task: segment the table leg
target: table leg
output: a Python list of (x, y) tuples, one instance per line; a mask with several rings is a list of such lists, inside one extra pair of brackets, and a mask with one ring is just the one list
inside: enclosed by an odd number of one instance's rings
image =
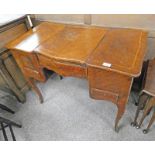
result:
[(4, 110), (13, 114), (15, 113), (15, 112), (6, 106), (2, 104), (0, 104), (0, 108)]
[(146, 103), (149, 98), (149, 95), (145, 101), (141, 101), (140, 103), (141, 98), (146, 94), (142, 93), (139, 97), (138, 101), (138, 105), (135, 117), (134, 121), (131, 123), (131, 126), (135, 127), (139, 124), (137, 124), (137, 119), (139, 115), (140, 111), (142, 108), (142, 106), (143, 108), (145, 103), (146, 105)]
[(151, 126), (155, 120), (155, 110), (149, 123), (149, 124), (146, 129), (143, 130), (143, 132), (144, 134), (148, 133), (149, 130)]
[(27, 80), (29, 84), (34, 91), (39, 97), (40, 103), (43, 103), (43, 97), (38, 87), (37, 87), (33, 78), (27, 78)]
[(19, 124), (15, 123), (15, 122), (5, 118), (1, 117), (0, 118), (0, 122), (2, 122), (8, 125), (11, 125), (19, 128), (23, 127)]
[(1, 121), (0, 125), (1, 123), (1, 126), (3, 134), (5, 141), (8, 141), (8, 137), (7, 137), (5, 129), (3, 123)]
[(145, 118), (152, 107), (152, 100), (151, 99), (153, 98), (149, 97), (149, 99), (148, 99), (145, 107), (144, 110), (142, 117), (140, 121), (139, 126), (138, 124), (136, 128), (139, 129), (141, 126)]
[(119, 129), (118, 128), (118, 124), (123, 115), (125, 111), (125, 107), (126, 103), (124, 104), (118, 104), (117, 107), (118, 109), (115, 121), (115, 130), (117, 133)]
[(9, 127), (12, 137), (13, 141), (16, 141), (16, 139), (11, 125), (9, 125)]

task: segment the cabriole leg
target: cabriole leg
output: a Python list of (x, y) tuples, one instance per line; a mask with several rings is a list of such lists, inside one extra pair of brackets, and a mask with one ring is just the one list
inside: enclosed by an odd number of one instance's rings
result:
[(115, 121), (115, 131), (118, 132), (119, 128), (118, 130), (118, 126), (119, 122), (123, 115), (125, 111), (125, 104), (118, 104), (117, 107), (118, 108), (117, 115)]

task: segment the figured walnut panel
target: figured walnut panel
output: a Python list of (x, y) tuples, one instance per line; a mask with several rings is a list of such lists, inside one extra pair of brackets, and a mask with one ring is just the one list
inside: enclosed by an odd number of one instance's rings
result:
[(146, 49), (147, 33), (141, 30), (131, 29), (110, 29), (106, 34), (104, 38), (100, 43), (98, 47), (95, 50), (90, 56), (87, 62), (89, 65), (109, 70), (109, 68), (103, 66), (102, 64), (105, 63), (111, 64), (110, 70), (123, 74), (130, 76), (136, 77), (140, 75), (142, 66), (142, 60), (143, 60), (146, 53)]
[[(85, 26), (65, 25), (65, 27), (60, 31), (56, 34), (51, 36), (49, 39), (44, 42), (40, 44), (38, 44), (37, 48), (34, 49), (35, 52), (48, 57), (64, 60), (70, 61), (79, 63), (84, 64), (89, 56), (97, 46), (98, 44), (106, 34), (107, 30), (108, 29), (95, 27)], [(51, 23), (51, 25), (55, 31), (56, 27), (57, 29), (57, 26), (54, 27), (53, 23)], [(21, 48), (24, 49), (26, 48)]]
[(74, 63), (70, 62), (66, 61), (68, 62), (57, 60), (51, 59), (44, 56), (39, 55), (39, 57), (38, 55), (40, 65), (45, 67), (46, 68), (55, 72), (59, 74), (59, 75), (68, 76), (72, 76), (79, 77), (81, 78), (86, 77), (87, 73), (86, 67), (82, 66), (79, 64)]
[(31, 53), (29, 53), (17, 51), (12, 51), (12, 53), (14, 57), (15, 58), (17, 63), (21, 69), (23, 73), (26, 77), (31, 77), (43, 82), (44, 82), (46, 78), (43, 72), (43, 70), (39, 64), (37, 57), (34, 53), (29, 54)]
[(88, 76), (90, 91), (90, 95), (92, 98), (105, 100), (109, 100), (117, 104), (122, 103), (127, 103), (128, 98), (130, 91), (132, 83), (132, 77), (131, 77), (117, 73), (100, 69), (88, 66)]

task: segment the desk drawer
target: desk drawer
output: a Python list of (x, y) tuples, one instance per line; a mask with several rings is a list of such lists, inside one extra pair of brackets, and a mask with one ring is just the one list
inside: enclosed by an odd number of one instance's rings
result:
[(66, 61), (66, 62), (58, 60), (50, 59), (44, 56), (39, 56), (39, 59), (40, 65), (57, 73), (64, 76), (70, 76), (79, 77), (81, 78), (86, 77), (86, 67), (80, 66), (80, 65), (75, 63), (69, 62)]
[(128, 97), (130, 92), (132, 81), (132, 77), (129, 77), (125, 75), (120, 74), (115, 72), (109, 71), (102, 69), (89, 66), (88, 67), (88, 76), (90, 93), (91, 97), (97, 99), (109, 100), (113, 102), (114, 103), (119, 104), (117, 103), (121, 104), (125, 102), (127, 103)]
[(94, 88), (90, 88), (90, 96), (95, 99), (102, 100), (109, 100), (113, 102), (113, 103), (117, 103), (118, 99), (118, 97), (119, 95), (115, 93), (107, 91)]
[(43, 80), (41, 80), (42, 78), (42, 77), (38, 71), (36, 70), (32, 70), (32, 69), (27, 67), (23, 67), (25, 75), (28, 77), (31, 77), (37, 80), (41, 81)]
[(41, 67), (38, 62), (37, 57), (34, 53), (29, 53), (17, 51), (12, 51), (14, 58), (15, 56), (16, 61), (18, 64), (24, 75), (29, 78), (33, 78), (40, 81), (44, 82), (46, 79), (46, 78)]

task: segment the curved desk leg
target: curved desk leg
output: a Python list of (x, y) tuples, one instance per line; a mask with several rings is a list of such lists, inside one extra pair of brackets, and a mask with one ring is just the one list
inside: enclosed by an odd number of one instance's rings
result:
[(124, 104), (117, 104), (117, 107), (118, 109), (115, 121), (115, 130), (117, 133), (119, 129), (118, 128), (118, 124), (123, 115), (125, 111), (125, 107), (126, 103), (122, 103)]
[(29, 84), (31, 87), (39, 97), (40, 103), (43, 103), (43, 97), (39, 89), (36, 85), (34, 79), (30, 78), (27, 78), (27, 80)]

